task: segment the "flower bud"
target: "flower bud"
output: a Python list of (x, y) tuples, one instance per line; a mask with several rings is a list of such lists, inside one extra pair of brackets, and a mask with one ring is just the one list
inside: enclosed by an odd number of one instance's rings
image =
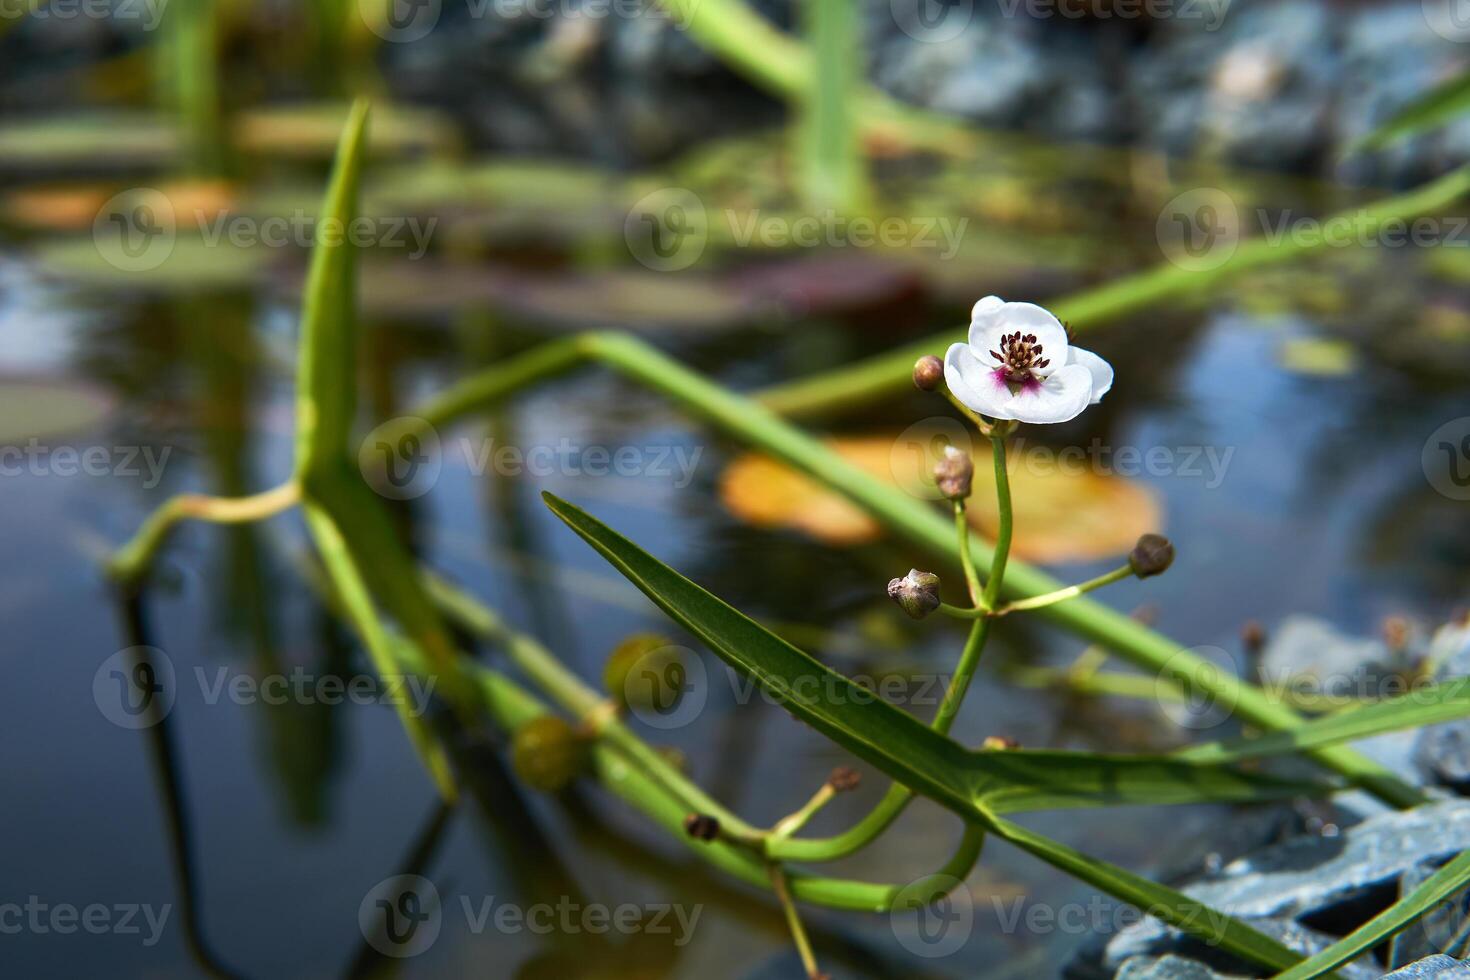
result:
[(1241, 644), (1248, 656), (1257, 657), (1263, 652), (1267, 637), (1264, 626), (1258, 620), (1249, 620), (1241, 628)]
[(547, 792), (558, 792), (571, 783), (584, 769), (588, 760), (588, 742), (564, 720), (552, 715), (545, 715), (534, 719), (517, 729), (512, 740), (512, 766), (517, 775), (531, 787)]
[(913, 382), (918, 389), (925, 391), (935, 391), (942, 382), (944, 377), (944, 369), (943, 362), (935, 355), (924, 355), (918, 359), (913, 368)]
[(720, 822), (716, 817), (703, 814), (691, 813), (684, 819), (684, 828), (687, 834), (692, 838), (704, 841), (713, 841), (718, 837), (720, 830)]
[(858, 771), (848, 767), (838, 767), (833, 769), (827, 781), (828, 785), (836, 792), (846, 792), (855, 789), (860, 783), (861, 775)]
[(951, 500), (962, 500), (970, 496), (974, 471), (972, 459), (968, 453), (952, 445), (948, 445), (934, 468), (933, 473), (938, 487), (943, 496)]
[(1142, 535), (1129, 556), (1129, 564), (1134, 574), (1141, 579), (1163, 573), (1172, 563), (1175, 555), (1174, 548), (1169, 539), (1161, 535), (1150, 533)]
[(938, 576), (932, 573), (912, 569), (905, 577), (892, 579), (887, 586), (888, 595), (896, 603), (912, 618), (921, 620), (939, 607), (940, 601), (938, 592), (940, 581)]
[[(672, 679), (681, 678), (684, 667), (681, 649), (666, 637), (651, 633), (638, 633), (626, 637), (610, 654), (604, 666), (603, 680), (606, 693), (622, 709), (638, 710), (651, 708), (662, 698), (672, 697), (676, 699), (682, 693), (683, 683), (667, 683)], [(659, 705), (665, 711), (670, 705)]]
[(1019, 748), (1019, 742), (1012, 737), (991, 735), (986, 737), (983, 742), (981, 748), (988, 751), (1011, 750)]

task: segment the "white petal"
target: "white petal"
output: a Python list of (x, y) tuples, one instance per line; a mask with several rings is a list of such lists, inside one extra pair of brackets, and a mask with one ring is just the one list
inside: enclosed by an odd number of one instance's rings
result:
[(1050, 361), (1048, 368), (1039, 370), (1044, 375), (1067, 363), (1068, 342), (1065, 330), (1053, 315), (1041, 307), (1029, 303), (1003, 302), (994, 297), (987, 297), (976, 304), (972, 311), (972, 318), (968, 339), (978, 358), (985, 364), (998, 363), (989, 355), (992, 350), (999, 351), (1000, 341), (1005, 334), (1019, 331), (1023, 334), (1036, 334), (1038, 345), (1042, 348), (1041, 357)]
[(1088, 369), (1092, 378), (1092, 404), (1096, 404), (1111, 388), (1114, 378), (1114, 370), (1110, 364), (1098, 355), (1090, 351), (1073, 346), (1069, 350), (1068, 364), (1079, 364)]
[(983, 316), (988, 316), (1005, 305), (1004, 301), (997, 296), (991, 295), (978, 300), (972, 308), (972, 322)]
[(1081, 365), (1069, 364), (1058, 369), (1037, 388), (1022, 391), (1012, 396), (1008, 408), (1009, 414), (1002, 416), (1028, 423), (1044, 424), (1065, 422), (1079, 415), (1092, 401), (1092, 377), (1089, 371)]
[(965, 406), (980, 414), (993, 417), (1010, 417), (997, 414), (1004, 410), (1005, 402), (1010, 396), (1009, 390), (994, 379), (993, 370), (985, 367), (977, 358), (971, 348), (967, 344), (955, 343), (948, 348), (944, 362), (945, 380), (950, 392)]

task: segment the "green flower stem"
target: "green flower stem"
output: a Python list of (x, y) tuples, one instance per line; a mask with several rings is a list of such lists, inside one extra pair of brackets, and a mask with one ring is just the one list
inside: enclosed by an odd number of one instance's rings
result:
[(976, 604), (987, 610), (995, 610), (1002, 588), (1012, 540), (1013, 518), (1005, 445), (1005, 435), (998, 431), (993, 431), (991, 436), (993, 468), (998, 507), (998, 524), (996, 540), (992, 550), (990, 571), (981, 600)]
[[(953, 506), (959, 557), (971, 603), (976, 611), (983, 611), (984, 605), (982, 598), (984, 589), (976, 569), (972, 551), (969, 545), (969, 525), (966, 514), (966, 505), (964, 499), (954, 501)], [(945, 604), (940, 604), (943, 609)]]
[(948, 734), (963, 702), (989, 636), (991, 625), (990, 618), (981, 618), (972, 624), (960, 658), (931, 726), (942, 734)]
[[(357, 630), (380, 678), (386, 679), (402, 673), (388, 634), (380, 622), (367, 585), (360, 573), (339, 527), (328, 512), (309, 501), (304, 507), (308, 525), (322, 558), (324, 566), (347, 618)], [(406, 699), (393, 699), (400, 719), (444, 800), (449, 804), (457, 800), (457, 791), (447, 752), (426, 724), (424, 718), (412, 712)]]
[(775, 862), (769, 865), (769, 876), (773, 890), (783, 909), (788, 927), (807, 976), (811, 980), (819, 977), (820, 973), (810, 941), (791, 896), (782, 867)]
[[(1327, 244), (1320, 238), (1300, 237), (1280, 243), (1261, 238), (1241, 242), (1231, 258), (1216, 268), (1200, 270), (1183, 268), (1170, 262), (1048, 303), (1055, 316), (1077, 327), (1089, 328), (1167, 299), (1196, 294), (1243, 271), (1288, 260)], [(921, 356), (944, 351), (951, 343), (965, 341), (964, 331), (947, 331), (873, 357), (811, 377), (779, 384), (757, 393), (756, 398), (769, 409), (789, 417), (813, 417), (872, 404), (875, 399), (898, 395), (905, 389), (913, 363)], [(1470, 166), (1465, 166), (1404, 194), (1384, 198), (1364, 208), (1354, 207), (1326, 219), (1361, 223), (1369, 237), (1386, 223), (1449, 209), (1470, 190)]]
[[(927, 552), (937, 560), (953, 561), (953, 526), (923, 502), (857, 468), (816, 439), (779, 418), (767, 408), (719, 386), (635, 338), (615, 333), (591, 333), (559, 340), (464, 380), (417, 413), (439, 428), (470, 412), (484, 410), (514, 391), (587, 361), (598, 362), (665, 394), (723, 430), (781, 459), (856, 503), (909, 545)], [(1083, 597), (1039, 610), (1041, 616), (1109, 649), (1182, 691), (1197, 692), (1233, 709), (1242, 720), (1272, 731), (1300, 725), (1300, 716), (1256, 687), (1210, 668), (1201, 658), (1118, 611)], [(1422, 793), (1349, 747), (1341, 746), (1311, 750), (1309, 757), (1352, 780), (1394, 806), (1412, 806), (1424, 800)], [(1011, 562), (1004, 580), (1004, 592), (1019, 599), (1063, 588), (1063, 584), (1020, 562)], [(980, 541), (971, 540), (972, 554), (979, 563), (989, 563), (993, 556)]]
[(804, 827), (837, 793), (829, 781), (823, 784), (804, 806), (790, 815), (777, 822), (770, 831), (770, 837), (774, 839), (787, 838)]
[(169, 498), (147, 518), (131, 540), (117, 550), (107, 563), (107, 573), (125, 587), (136, 587), (142, 580), (172, 530), (183, 520), (198, 520), (222, 524), (248, 523), (273, 516), (295, 505), (300, 499), (300, 488), (293, 480), (272, 489), (246, 497), (226, 498), (192, 494), (182, 494)]
[(954, 618), (967, 619), (977, 619), (990, 615), (986, 610), (977, 606), (968, 608), (954, 606), (950, 604), (941, 602), (938, 608), (940, 612)]
[(1125, 565), (1089, 580), (1048, 593), (1024, 599), (1015, 600), (993, 610), (990, 615), (997, 617), (1007, 615), (1013, 612), (1038, 609), (1077, 597), (1085, 593), (1132, 576), (1133, 571), (1130, 565)]
[(449, 620), (474, 635), (502, 646), (508, 658), (560, 705), (579, 720), (594, 719), (597, 736), (618, 748), (656, 781), (679, 799), (686, 813), (708, 814), (719, 819), (722, 835), (757, 848), (766, 835), (689, 781), (671, 762), (638, 737), (617, 718), (604, 710), (606, 702), (597, 692), (570, 672), (554, 654), (530, 637), (510, 630), (493, 611), (434, 575), (424, 575), (424, 587)]
[[(709, 843), (688, 840), (682, 821), (691, 811), (717, 816), (724, 828), (729, 825), (760, 833), (705, 793), (661, 755), (613, 718), (599, 727), (596, 744), (602, 764), (599, 768), (603, 782), (718, 867), (756, 885), (769, 885), (762, 859), (748, 847), (719, 840)], [(510, 659), (572, 714), (596, 712), (601, 699), (537, 641), (507, 627), (495, 612), (436, 576), (424, 575), (425, 586), (448, 618), (471, 634), (503, 647)], [(797, 900), (843, 909), (879, 912), (889, 911), (900, 891), (924, 904), (942, 897), (969, 873), (980, 854), (984, 834), (978, 825), (968, 824), (956, 850), (942, 868), (918, 885), (878, 884), (791, 873), (787, 876)], [(501, 726), (513, 730), (546, 709), (530, 710), (538, 701), (499, 672), (475, 665), (470, 667), (486, 690), (485, 705)], [(616, 757), (616, 765), (611, 764), (608, 753)]]

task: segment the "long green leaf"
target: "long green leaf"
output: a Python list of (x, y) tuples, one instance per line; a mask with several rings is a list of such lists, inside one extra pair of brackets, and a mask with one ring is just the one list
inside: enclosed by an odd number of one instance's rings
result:
[(1247, 802), (1298, 797), (1323, 797), (1340, 788), (1331, 784), (1241, 771), (1222, 765), (1185, 762), (1169, 756), (1120, 755), (1044, 750), (979, 751), (971, 770), (978, 779), (976, 799), (991, 813), (1134, 805), (1173, 805), (1206, 802)]
[(1228, 951), (1274, 969), (1285, 969), (1301, 961), (1301, 956), (1242, 922), (1172, 889), (1075, 850), (1006, 820), (996, 818), (993, 822), (993, 832), (1050, 864), (1113, 895), (1124, 899), (1156, 918)]
[(360, 99), (352, 108), (338, 146), (333, 175), (316, 224), (312, 255), (303, 305), (297, 399), (297, 475), (307, 485), (318, 470), (345, 457), (356, 408), (356, 352), (354, 316), (356, 272), (355, 249), (346, 231), (357, 214), (358, 191), (366, 146), (368, 103)]
[(659, 607), (710, 647), (717, 655), (779, 698), (788, 711), (910, 788), (970, 817), (1037, 809), (1264, 800), (1330, 792), (1332, 787), (1157, 756), (1120, 756), (1048, 751), (970, 751), (821, 663), (686, 578), (582, 510), (550, 494), (542, 494), (551, 509)]
[(1337, 967), (1354, 959), (1405, 929), (1470, 882), (1470, 849), (1461, 853), (1433, 874), (1411, 893), (1339, 941), (1278, 975), (1276, 980), (1307, 980), (1326, 975)]
[(676, 572), (577, 507), (545, 492), (543, 497), (550, 509), (673, 619), (681, 624), (721, 657), (777, 697), (789, 712), (900, 782), (963, 814), (973, 813), (973, 788), (965, 777), (969, 754), (961, 746), (817, 661)]
[(1192, 746), (1174, 753), (1173, 758), (1200, 762), (1228, 762), (1286, 754), (1357, 740), (1388, 732), (1445, 722), (1470, 716), (1470, 678), (1462, 678), (1448, 683), (1433, 685), (1412, 693), (1330, 715), (1304, 723), (1298, 728), (1249, 737)]
[(1449, 122), (1470, 110), (1470, 72), (1466, 72), (1438, 86), (1408, 105), (1356, 144), (1352, 150), (1378, 150), (1413, 135)]

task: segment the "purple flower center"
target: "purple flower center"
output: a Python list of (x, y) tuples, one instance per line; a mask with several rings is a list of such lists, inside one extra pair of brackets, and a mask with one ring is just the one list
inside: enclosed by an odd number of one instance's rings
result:
[(1043, 349), (1034, 334), (1023, 335), (1019, 331), (1002, 336), (999, 351), (991, 349), (990, 354), (999, 364), (993, 371), (993, 375), (998, 383), (1006, 385), (1013, 394), (1023, 391), (1031, 391), (1040, 387), (1042, 378), (1038, 372), (1050, 365), (1050, 359), (1041, 357)]

